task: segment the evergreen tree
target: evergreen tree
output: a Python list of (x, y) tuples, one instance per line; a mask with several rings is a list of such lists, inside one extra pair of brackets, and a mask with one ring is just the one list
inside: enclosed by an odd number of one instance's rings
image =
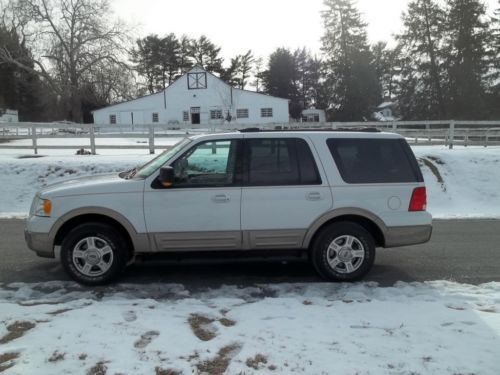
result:
[(159, 59), (161, 74), (162, 88), (166, 88), (168, 86), (174, 81), (175, 77), (179, 74), (181, 70), (180, 61), (180, 53), (181, 47), (179, 41), (176, 36), (172, 33), (161, 39), (159, 51)]
[(239, 68), (240, 87), (241, 89), (245, 89), (246, 84), (252, 70), (252, 67), (255, 60), (251, 50), (248, 50), (245, 54), (240, 56), (240, 70)]
[(179, 40), (179, 57), (178, 55), (179, 62), (180, 74), (184, 73), (193, 67), (193, 63), (189, 56), (190, 56), (190, 52), (192, 48), (191, 46), (192, 40), (188, 37), (183, 34)]
[(161, 69), (160, 48), (161, 50), (161, 38), (153, 34), (145, 37), (145, 38), (137, 40), (137, 48), (132, 51), (132, 61), (136, 64), (135, 68), (140, 75), (145, 78), (147, 89), (150, 94), (155, 93), (163, 88), (159, 84), (163, 75)]
[[(21, 68), (12, 63), (0, 63), (0, 109), (14, 109), (19, 111), (19, 117), (20, 121), (40, 121), (44, 120), (44, 109), (40, 98), (48, 96), (42, 94), (43, 87), (42, 83), (37, 75), (31, 72)], [(12, 58), (22, 62), (28, 66), (34, 68), (34, 64), (29, 50), (23, 45), (19, 36), (13, 28), (9, 29), (3, 25), (0, 28), (0, 45), (9, 50)]]
[(251, 84), (255, 89), (256, 92), (260, 92), (262, 88), (263, 71), (265, 70), (263, 68), (264, 64), (263, 59), (264, 58), (260, 57), (255, 60), (254, 65), (253, 76), (254, 74), (254, 80)]
[(500, 0), (498, 0), (497, 8), (494, 10), (494, 14), (491, 20), (491, 52), (490, 73), (488, 77), (489, 81), (489, 88), (486, 94), (486, 99), (489, 117), (493, 119), (500, 119), (500, 107), (498, 104), (500, 101)]
[(396, 79), (399, 73), (398, 61), (400, 54), (400, 47), (393, 48), (389, 48), (386, 42), (380, 42), (371, 47), (374, 58), (374, 65), (378, 80), (381, 86), (383, 95), (391, 98), (395, 93), (396, 89)]
[(414, 0), (408, 4), (408, 9), (403, 16), (403, 31), (397, 38), (401, 52), (399, 62), (399, 67), (401, 72), (398, 93), (399, 105), (403, 118), (408, 120), (417, 119), (434, 119), (445, 118), (447, 114), (447, 106), (444, 88), (446, 80), (446, 72), (442, 48), (445, 30), (445, 11), (433, 0)]
[(486, 20), (486, 9), (480, 0), (448, 0), (449, 11), (446, 24), (447, 38), (446, 45), (448, 74), (449, 78), (448, 86), (451, 115), (457, 119), (481, 119), (487, 116), (485, 101), (486, 83), (485, 76), (488, 71), (490, 61), (492, 56), (489, 49), (490, 43), (490, 34)]
[(290, 99), (290, 113), (293, 118), (300, 118), (300, 107), (297, 102), (298, 94), (297, 88), (295, 82), (297, 76), (295, 59), (290, 50), (285, 48), (279, 48), (271, 54), (268, 63), (268, 69), (262, 73), (262, 82), (265, 88), (265, 92), (273, 96), (288, 99)]
[(238, 75), (241, 69), (241, 55), (237, 55), (235, 58), (231, 58), (231, 62), (229, 68), (225, 69), (221, 75), (221, 80), (222, 78), (225, 82), (234, 87), (240, 87), (241, 83), (241, 81)]
[(373, 56), (368, 46), (366, 32), (366, 25), (361, 19), (359, 12), (354, 6), (352, 0), (324, 0), (325, 9), (322, 13), (325, 31), (322, 41), (322, 50), (325, 56), (325, 63), (326, 85), (331, 93), (330, 104), (335, 110), (334, 119), (341, 121), (353, 121), (366, 119), (370, 117), (373, 110), (381, 99), (381, 92), (373, 63)]
[(223, 74), (223, 66), (222, 68), (223, 59), (220, 55), (221, 48), (217, 46), (209, 40), (206, 36), (202, 35), (200, 38), (192, 40), (190, 44), (189, 56), (193, 61), (194, 65), (198, 65), (208, 71), (214, 73)]

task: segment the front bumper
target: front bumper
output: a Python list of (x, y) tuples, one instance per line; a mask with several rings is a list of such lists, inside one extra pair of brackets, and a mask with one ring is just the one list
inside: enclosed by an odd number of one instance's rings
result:
[(385, 248), (389, 248), (396, 247), (413, 245), (425, 243), (429, 241), (431, 237), (432, 231), (432, 225), (420, 225), (416, 226), (410, 226), (392, 227), (388, 227), (385, 236)]
[(49, 234), (45, 233), (38, 233), (30, 231), (26, 228), (24, 232), (25, 238), (26, 243), (29, 249), (33, 250), (38, 256), (46, 258), (55, 258), (54, 249), (52, 245), (52, 242), (49, 237)]

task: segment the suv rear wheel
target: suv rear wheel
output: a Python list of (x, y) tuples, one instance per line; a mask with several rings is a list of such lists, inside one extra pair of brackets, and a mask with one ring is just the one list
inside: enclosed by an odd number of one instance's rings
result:
[(373, 237), (365, 228), (358, 224), (351, 222), (339, 222), (328, 225), (320, 232), (313, 245), (311, 256), (313, 264), (319, 274), (324, 278), (328, 280), (339, 281), (353, 281), (358, 280), (368, 273), (373, 265), (375, 257), (375, 243)]
[(85, 223), (74, 228), (67, 234), (62, 243), (61, 248), (61, 261), (64, 268), (74, 280), (80, 283), (88, 285), (98, 285), (105, 284), (110, 282), (122, 273), (126, 265), (128, 251), (126, 242), (123, 238), (112, 226), (102, 223)]

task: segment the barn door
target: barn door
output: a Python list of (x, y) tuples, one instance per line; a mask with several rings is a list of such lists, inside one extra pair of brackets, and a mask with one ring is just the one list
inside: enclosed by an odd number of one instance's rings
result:
[(201, 121), (200, 116), (200, 107), (192, 107), (190, 108), (191, 116), (191, 121), (192, 125), (196, 125), (200, 124)]

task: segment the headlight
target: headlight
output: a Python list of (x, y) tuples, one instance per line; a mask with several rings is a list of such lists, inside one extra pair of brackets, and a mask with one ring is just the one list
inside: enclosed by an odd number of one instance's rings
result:
[(34, 210), (34, 215), (36, 216), (49, 217), (51, 214), (52, 207), (52, 203), (51, 201), (47, 199), (43, 199), (37, 196), (35, 199)]

